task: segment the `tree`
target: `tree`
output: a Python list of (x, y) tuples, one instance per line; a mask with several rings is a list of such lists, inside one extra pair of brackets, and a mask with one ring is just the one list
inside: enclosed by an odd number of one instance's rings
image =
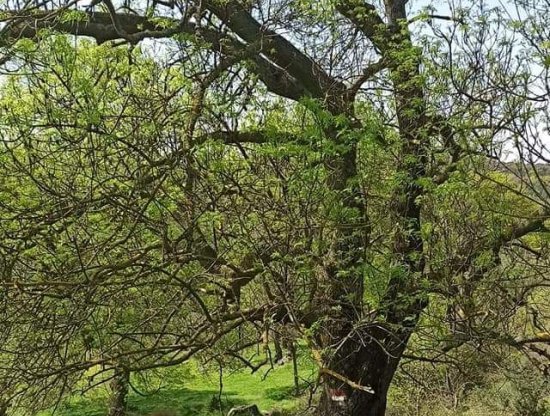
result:
[[(444, 313), (462, 335), (443, 348), (476, 341), (475, 331), (463, 331), (478, 311), (466, 304), (486, 282), (506, 281), (502, 264), (518, 251), (533, 270), (547, 267), (533, 241), (546, 232), (550, 206), (547, 184), (535, 164), (548, 160), (547, 145), (538, 133), (548, 128), (548, 24), (543, 20), (549, 5), (541, 1), (514, 3), (517, 17), (506, 16), (482, 3), (472, 9), (450, 7), (449, 15), (400, 0), (386, 0), (383, 6), (357, 0), (312, 2), (294, 1), (236, 2), (219, 1), (115, 4), (106, 0), (82, 8), (76, 4), (5, 5), (2, 44), (8, 61), (29, 45), (23, 38), (47, 43), (52, 31), (94, 38), (100, 45), (136, 44), (147, 38), (171, 39), (165, 55), (173, 53), (183, 76), (180, 89), (155, 106), (155, 96), (149, 97), (155, 113), (141, 122), (139, 103), (131, 116), (116, 108), (116, 123), (105, 118), (105, 109), (91, 102), (72, 112), (86, 111), (86, 119), (68, 127), (58, 118), (48, 125), (64, 135), (75, 127), (106, 138), (117, 129), (138, 130), (128, 145), (114, 134), (114, 147), (123, 143), (123, 166), (106, 169), (105, 177), (124, 171), (131, 197), (114, 203), (118, 193), (108, 190), (105, 201), (92, 199), (83, 210), (89, 215), (96, 203), (117, 207), (103, 221), (127, 211), (128, 222), (121, 228), (133, 241), (106, 238), (115, 256), (125, 253), (121, 262), (99, 267), (108, 277), (126, 269), (131, 277), (123, 298), (137, 304), (130, 294), (137, 277), (183, 288), (185, 312), (192, 311), (188, 333), (161, 347), (152, 334), (139, 334), (141, 348), (124, 347), (118, 355), (134, 357), (133, 370), (178, 363), (205, 348), (207, 342), (220, 342), (224, 353), (236, 354), (249, 343), (231, 340), (233, 328), (247, 327), (253, 343), (258, 323), (290, 326), (307, 340), (320, 367), (325, 388), (317, 411), (319, 415), (384, 415), (389, 386), (423, 313), (438, 292), (449, 302)], [(481, 218), (472, 239), (463, 238), (460, 208), (441, 198), (445, 190), (472, 180), (463, 173), (475, 171), (496, 189), (499, 204), (504, 189), (518, 198), (500, 217)], [(509, 170), (516, 182), (492, 174), (510, 145), (516, 147), (520, 167)], [(489, 337), (521, 349), (548, 340), (546, 335), (515, 339), (495, 332)], [(183, 207), (162, 208), (160, 218), (133, 209), (135, 204), (147, 208), (150, 201), (186, 201)], [(545, 284), (538, 279), (522, 283), (525, 290), (516, 308), (532, 308), (527, 297)], [(24, 128), (40, 106), (5, 123)], [(169, 340), (171, 331), (161, 324), (167, 315), (162, 312), (153, 327), (162, 329), (156, 336)], [(44, 180), (21, 166), (40, 194)], [(118, 82), (111, 65), (104, 65), (104, 82)], [(93, 88), (70, 89), (69, 104), (78, 103), (79, 93)], [(192, 326), (212, 331), (206, 341), (191, 332)], [(120, 336), (132, 345), (138, 333), (129, 329)], [(457, 224), (458, 233), (445, 240), (447, 224)], [(41, 105), (51, 105), (53, 94), (45, 89)], [(176, 96), (182, 98), (183, 106), (162, 106)], [(66, 196), (73, 190), (49, 188), (46, 192)], [(17, 286), (19, 280), (6, 273), (6, 286)], [(169, 302), (161, 288), (153, 303)], [(139, 61), (129, 72), (152, 65), (149, 61)], [(22, 156), (30, 167), (33, 144)], [(183, 278), (173, 271), (183, 263), (186, 267)], [(149, 148), (139, 137), (148, 128)], [(82, 370), (90, 367), (90, 360), (78, 361)], [(33, 129), (21, 132), (20, 137), (32, 138)], [(68, 256), (79, 258), (79, 243)], [(52, 223), (41, 217), (41, 225), (52, 229)], [(21, 267), (18, 249), (12, 258)], [(56, 104), (63, 117), (69, 109)], [(285, 109), (290, 123), (281, 122)], [(38, 68), (32, 58), (26, 68)], [(113, 354), (99, 363), (112, 363)], [(368, 286), (377, 285), (376, 297)]]
[[(137, 52), (133, 57), (123, 50), (82, 45), (76, 51), (65, 39), (53, 37), (46, 54), (30, 45), (22, 45), (20, 62), (32, 75), (23, 82), (13, 77), (4, 90), (5, 122), (2, 167), (12, 175), (3, 178), (3, 218), (2, 275), (5, 292), (3, 315), (3, 353), (7, 354), (2, 370), (21, 377), (10, 382), (19, 386), (14, 395), (25, 393), (25, 399), (55, 399), (58, 394), (74, 389), (76, 380), (86, 377), (86, 370), (95, 369), (84, 389), (112, 380), (116, 395), (112, 412), (122, 412), (129, 374), (183, 362), (249, 320), (262, 318), (264, 306), (228, 310), (223, 303), (227, 297), (215, 290), (226, 278), (222, 272), (217, 283), (203, 270), (220, 268), (214, 250), (200, 241), (188, 252), (189, 235), (210, 197), (217, 198), (224, 190), (213, 190), (206, 200), (195, 200), (193, 195), (180, 193), (188, 188), (185, 165), (169, 171), (165, 168), (179, 161), (173, 135), (186, 125), (177, 118), (181, 113), (186, 84), (174, 72), (164, 71)], [(136, 58), (140, 71), (130, 73), (128, 63)], [(153, 100), (161, 117), (150, 113)], [(194, 204), (198, 216), (186, 209)]]

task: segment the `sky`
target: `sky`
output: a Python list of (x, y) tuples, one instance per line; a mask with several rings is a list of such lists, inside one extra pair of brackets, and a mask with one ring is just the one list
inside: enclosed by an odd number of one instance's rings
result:
[[(431, 6), (435, 8), (435, 14), (448, 15), (452, 14), (451, 10), (465, 7), (472, 4), (478, 7), (483, 3), (479, 1), (459, 0), (435, 0), (431, 1), (423, 0), (409, 1), (409, 7), (411, 11), (411, 15), (427, 6)], [(513, 6), (513, 1), (507, 0), (486, 0), (483, 2), (485, 9), (497, 8), (516, 16), (516, 10)], [(546, 146), (550, 147), (550, 135), (546, 129), (549, 126), (540, 126), (538, 134)], [(165, 54), (164, 49), (158, 42), (146, 41), (147, 48), (155, 48), (154, 54), (158, 56)], [(80, 0), (78, 3), (80, 7), (86, 7), (90, 2), (90, 0)], [(513, 158), (517, 156), (513, 152), (506, 158)]]

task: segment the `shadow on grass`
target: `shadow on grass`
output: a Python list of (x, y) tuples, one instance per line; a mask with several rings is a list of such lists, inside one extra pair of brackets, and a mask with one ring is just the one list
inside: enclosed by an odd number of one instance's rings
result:
[[(146, 396), (130, 395), (128, 402), (128, 416), (144, 416), (159, 411), (170, 411), (179, 416), (208, 416), (221, 415), (218, 397), (219, 392), (215, 390), (196, 390), (181, 387), (177, 388), (167, 388)], [(60, 416), (107, 416), (107, 398), (91, 397), (65, 404), (55, 413)], [(221, 399), (221, 410), (227, 412), (231, 407), (239, 405), (246, 404), (234, 394), (223, 393)]]
[[(301, 394), (296, 394), (295, 386), (283, 386), (281, 387), (273, 388), (269, 388), (265, 390), (265, 397), (274, 401), (292, 400)], [(308, 383), (299, 383), (299, 392), (304, 392), (308, 387)]]

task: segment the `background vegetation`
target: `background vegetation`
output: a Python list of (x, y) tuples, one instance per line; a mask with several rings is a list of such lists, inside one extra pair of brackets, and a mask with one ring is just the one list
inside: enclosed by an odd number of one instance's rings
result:
[(511, 1), (499, 7), (483, 2), (432, 4), (402, 0), (260, 1), (43, 1), (3, 0), (0, 4), (1, 29), (0, 144), (0, 415), (56, 414), (73, 415), (225, 414), (232, 406), (256, 403), (265, 412), (327, 416), (549, 414), (550, 335), (549, 331), (550, 213), (550, 82), (550, 3), (541, 0)]

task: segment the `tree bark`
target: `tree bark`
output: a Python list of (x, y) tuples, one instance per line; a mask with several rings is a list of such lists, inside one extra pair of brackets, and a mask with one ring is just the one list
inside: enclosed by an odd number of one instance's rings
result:
[[(425, 110), (425, 98), (419, 69), (421, 54), (412, 44), (409, 32), (402, 25), (406, 20), (405, 0), (388, 0), (385, 4), (389, 22), (388, 27), (391, 34), (384, 44), (382, 53), (388, 61), (393, 88), (399, 134), (402, 142), (401, 155), (397, 168), (403, 178), (395, 190), (389, 211), (396, 223), (393, 239), (392, 255), (400, 266), (399, 273), (391, 277), (378, 314), (370, 323), (365, 323), (360, 315), (363, 292), (361, 268), (356, 266), (365, 260), (360, 248), (366, 246), (359, 233), (344, 235), (345, 244), (341, 248), (352, 261), (340, 263), (348, 274), (357, 274), (355, 280), (347, 278), (344, 291), (335, 290), (335, 299), (341, 299), (341, 313), (332, 319), (326, 335), (320, 342), (323, 348), (330, 348), (335, 353), (328, 361), (328, 369), (342, 377), (324, 376), (324, 388), (316, 416), (384, 416), (386, 412), (387, 393), (411, 334), (427, 304), (427, 299), (419, 284), (422, 279), (425, 263), (421, 233), (421, 209), (418, 198), (424, 193), (417, 180), (425, 176), (427, 163), (426, 146), (429, 128)], [(343, 169), (340, 174), (349, 181), (356, 173)], [(350, 299), (350, 290), (355, 292), (355, 300), (344, 307), (344, 299)], [(333, 272), (333, 278), (338, 283), (337, 274)], [(374, 392), (364, 391), (370, 387)]]
[(127, 398), (129, 387), (130, 372), (126, 369), (116, 367), (114, 376), (110, 383), (111, 395), (109, 409), (109, 416), (125, 416), (127, 407)]
[(0, 401), (0, 416), (7, 416), (9, 407), (9, 403), (4, 401)]
[(282, 361), (284, 357), (284, 355), (281, 343), (281, 336), (277, 331), (273, 331), (273, 340), (275, 352), (274, 361), (276, 363), (278, 363)]
[(369, 387), (374, 391), (371, 393), (360, 389), (330, 376), (325, 376), (323, 392), (317, 414), (319, 416), (384, 416), (386, 411), (387, 395), (391, 383), (412, 332), (412, 328), (405, 328), (392, 334), (389, 330), (374, 324), (369, 328), (363, 331), (362, 335), (355, 338), (351, 338), (336, 352), (329, 365), (330, 370), (363, 387)]
[(296, 344), (293, 340), (289, 347), (292, 361), (293, 369), (293, 374), (294, 386), (295, 394), (297, 397), (300, 393), (299, 372), (297, 358), (297, 351)]

